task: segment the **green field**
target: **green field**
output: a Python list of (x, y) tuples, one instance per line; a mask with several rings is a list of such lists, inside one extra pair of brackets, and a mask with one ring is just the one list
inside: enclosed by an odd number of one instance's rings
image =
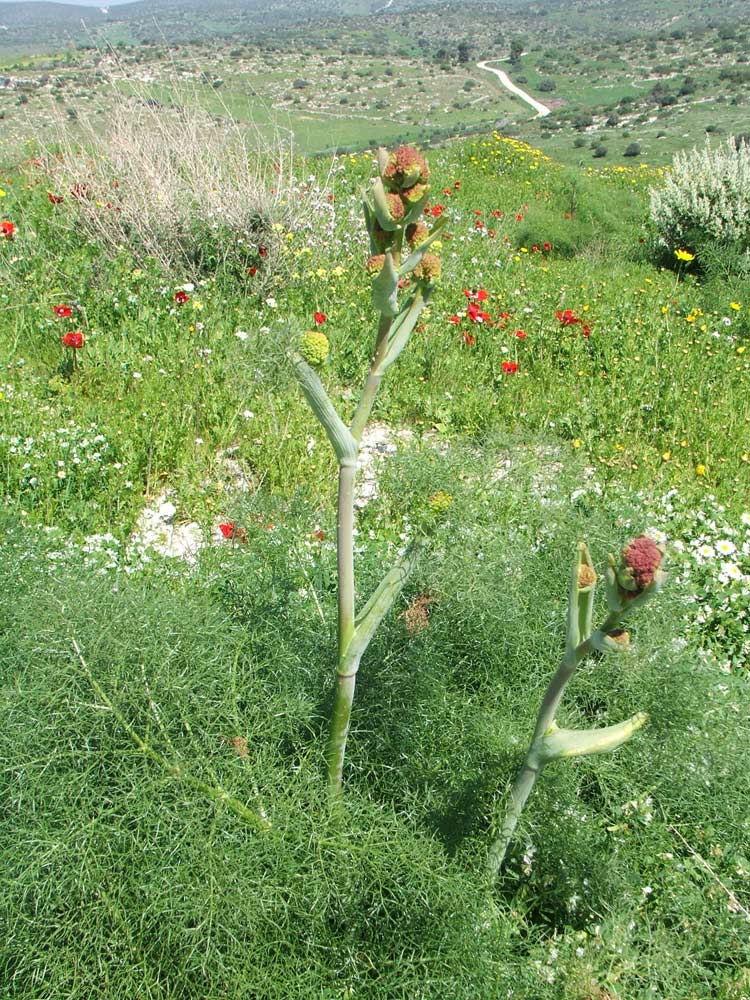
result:
[[(136, 81), (99, 78), (95, 99), (133, 123), (124, 156), (101, 115), (83, 157), (69, 144), (8, 163), (0, 180), (0, 375), (1, 566), (6, 593), (0, 680), (3, 705), (0, 992), (11, 1000), (216, 1000), (220, 998), (534, 1000), (743, 1000), (750, 986), (747, 725), (750, 654), (750, 279), (740, 257), (659, 256), (648, 220), (649, 189), (665, 184), (665, 170), (636, 161), (565, 166), (545, 150), (573, 151), (570, 132), (537, 147), (492, 131), (431, 150), (428, 221), (448, 218), (436, 244), (443, 271), (406, 349), (382, 380), (368, 460), (362, 462), (354, 560), (360, 602), (408, 543), (420, 539), (424, 553), (361, 663), (340, 802), (330, 801), (324, 759), (336, 646), (336, 464), (327, 437), (306, 406), (291, 363), (304, 329), (325, 332), (331, 352), (319, 375), (334, 406), (350, 420), (372, 353), (375, 321), (360, 195), (373, 176), (372, 152), (289, 160), (282, 144), (230, 160), (245, 115), (279, 101), (289, 68), (216, 66), (209, 79), (175, 86), (148, 63)], [(598, 574), (631, 537), (645, 533), (666, 544), (669, 584), (631, 623), (631, 653), (589, 656), (559, 710), (562, 726), (600, 728), (645, 711), (650, 723), (615, 753), (551, 763), (533, 791), (496, 884), (486, 878), (486, 853), (533, 727), (537, 705), (564, 647), (569, 570), (578, 539), (587, 538)], [(417, 67), (348, 59), (350, 112), (377, 74), (390, 101), (415, 90)], [(344, 62), (309, 59), (310, 95), (329, 116), (339, 89), (321, 90), (323, 72), (340, 81)], [(374, 125), (310, 123), (309, 147), (352, 143)], [(210, 127), (190, 109), (193, 97), (219, 117)], [(304, 146), (305, 110), (287, 111)], [(435, 87), (458, 76), (435, 71)], [(21, 110), (42, 109), (36, 93)]]

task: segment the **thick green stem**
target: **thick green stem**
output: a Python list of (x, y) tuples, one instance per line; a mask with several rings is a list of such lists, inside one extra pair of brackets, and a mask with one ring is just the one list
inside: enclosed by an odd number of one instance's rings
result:
[(330, 792), (338, 799), (342, 789), (343, 767), (356, 679), (356, 673), (346, 674), (337, 673), (336, 683), (327, 754), (329, 785)]
[(533, 761), (529, 753), (515, 780), (510, 792), (509, 800), (500, 830), (490, 849), (488, 857), (488, 872), (492, 878), (496, 877), (503, 863), (508, 847), (513, 835), (523, 808), (543, 767), (543, 763)]
[(337, 522), (338, 615), (338, 658), (341, 665), (346, 649), (353, 636), (355, 612), (354, 551), (354, 484), (356, 473), (356, 466), (340, 466), (339, 473)]
[(356, 466), (341, 466), (339, 472), (337, 535), (338, 599), (338, 661), (336, 686), (330, 728), (327, 758), (330, 790), (337, 795), (341, 792), (343, 764), (354, 693), (356, 669), (346, 664), (346, 653), (354, 634), (355, 592), (353, 554), (354, 548), (354, 512), (353, 495)]
[[(532, 742), (542, 738), (555, 721), (559, 705), (564, 693), (565, 687), (572, 677), (579, 663), (595, 649), (593, 635), (581, 643), (571, 653), (564, 656), (548, 686), (541, 704), (538, 714)], [(605, 634), (618, 626), (622, 613), (612, 612), (608, 616), (598, 632)]]
[(359, 442), (372, 410), (373, 404), (382, 379), (382, 374), (379, 374), (380, 365), (385, 355), (388, 344), (388, 338), (393, 321), (391, 317), (381, 316), (375, 348), (368, 376), (350, 427), (350, 431), (355, 440)]
[[(354, 536), (354, 507), (353, 498), (356, 466), (340, 466), (339, 473), (337, 528), (338, 601), (338, 662), (336, 686), (331, 720), (327, 755), (329, 788), (337, 797), (341, 791), (344, 759), (359, 660), (352, 662), (346, 654), (354, 633), (355, 603), (355, 592), (353, 558)], [(370, 415), (382, 376), (377, 373), (387, 348), (392, 319), (381, 315), (375, 348), (368, 376), (350, 427), (351, 434), (358, 445)]]
[[(488, 873), (493, 877), (497, 875), (503, 863), (520, 815), (531, 791), (545, 763), (542, 751), (544, 737), (555, 725), (556, 714), (566, 686), (572, 677), (579, 663), (596, 648), (594, 636), (590, 636), (572, 651), (565, 654), (547, 688), (539, 710), (533, 737), (522, 766), (514, 782), (500, 829), (491, 846), (488, 857)], [(598, 634), (605, 634), (618, 626), (622, 612), (611, 612), (599, 630)]]

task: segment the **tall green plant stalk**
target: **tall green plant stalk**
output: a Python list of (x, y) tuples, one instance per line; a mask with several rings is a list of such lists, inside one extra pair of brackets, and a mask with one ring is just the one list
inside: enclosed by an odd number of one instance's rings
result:
[(619, 724), (593, 730), (567, 730), (559, 728), (556, 721), (557, 712), (567, 685), (581, 662), (592, 653), (624, 653), (629, 647), (629, 634), (619, 627), (624, 617), (651, 599), (663, 586), (667, 575), (661, 570), (662, 552), (649, 538), (641, 537), (632, 541), (625, 547), (619, 568), (611, 555), (605, 577), (609, 612), (599, 629), (592, 629), (594, 593), (597, 578), (586, 544), (580, 541), (571, 577), (568, 607), (568, 621), (565, 653), (547, 688), (538, 712), (535, 728), (527, 754), (511, 788), (507, 805), (488, 855), (488, 873), (494, 880), (503, 864), (523, 808), (544, 767), (558, 758), (596, 754), (611, 751), (628, 741), (648, 720), (646, 713), (639, 713)]
[(341, 794), (344, 763), (358, 668), (362, 657), (377, 628), (402, 589), (417, 557), (414, 547), (385, 576), (364, 606), (357, 613), (354, 562), (354, 489), (360, 444), (384, 375), (406, 346), (442, 270), (439, 258), (429, 251), (446, 220), (442, 216), (429, 231), (422, 218), (429, 190), (427, 163), (415, 149), (403, 146), (391, 153), (381, 149), (378, 154), (379, 175), (364, 198), (364, 216), (370, 239), (371, 254), (366, 267), (372, 279), (372, 299), (379, 316), (371, 362), (354, 415), (347, 427), (329, 398), (315, 369), (324, 365), (330, 345), (322, 331), (309, 331), (302, 335), (294, 363), (303, 392), (331, 442), (339, 462), (337, 512), (338, 639), (337, 670), (327, 752), (328, 782), (334, 796)]

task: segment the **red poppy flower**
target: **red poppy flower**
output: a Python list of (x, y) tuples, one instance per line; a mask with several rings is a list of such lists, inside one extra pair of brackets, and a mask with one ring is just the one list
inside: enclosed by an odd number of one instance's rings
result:
[(565, 212), (564, 214), (564, 218), (567, 220), (571, 219), (571, 217), (572, 217), (570, 212)]
[(546, 253), (552, 250), (552, 245), (549, 241), (543, 243), (543, 249)]
[(174, 301), (176, 304), (181, 306), (185, 304), (189, 301), (189, 296), (187, 292), (182, 289), (180, 289), (175, 292), (174, 297)]
[(48, 191), (47, 196), (50, 203), (54, 205), (59, 204), (63, 202), (63, 196), (54, 194), (54, 193)]
[(584, 337), (588, 339), (590, 336), (591, 330), (589, 324), (582, 324), (581, 331)]
[(237, 539), (245, 543), (247, 542), (246, 534), (244, 529), (236, 525), (232, 520), (219, 525), (219, 528), (224, 538), (231, 539)]
[(468, 307), (467, 311), (467, 315), (469, 319), (473, 322), (477, 322), (480, 313), (480, 309), (478, 304), (474, 302), (471, 302)]
[(541, 250), (537, 244), (533, 244), (532, 247), (532, 252), (537, 253)]
[(266, 246), (263, 245), (258, 248), (259, 257), (264, 258), (267, 256), (268, 251)]
[(476, 209), (472, 212), (477, 216), (481, 216), (482, 212), (481, 210), (476, 210)]
[(325, 540), (325, 531), (319, 529), (314, 532), (314, 538), (321, 542)]
[(438, 218), (443, 214), (446, 209), (444, 205), (440, 204), (436, 204), (430, 208), (430, 213), (433, 217)]
[(455, 325), (459, 325), (461, 321), (461, 318), (456, 314), (454, 314), (454, 315), (448, 318), (448, 322), (453, 324)]
[(516, 221), (522, 221), (523, 219), (523, 214), (521, 213), (517, 213), (516, 216)]
[(67, 318), (71, 316), (72, 312), (72, 307), (68, 305), (62, 304), (53, 307), (53, 312), (56, 317), (61, 318)]
[(257, 273), (257, 267), (253, 266), (252, 266), (248, 268), (248, 275), (252, 277), (256, 275)]
[(461, 188), (461, 183), (460, 181), (456, 181), (455, 183), (454, 181), (454, 187), (457, 191), (458, 190)]
[(500, 210), (493, 210), (492, 214), (496, 219), (502, 218), (503, 214), (504, 213)]
[(515, 337), (519, 339), (526, 339), (527, 337), (527, 333), (522, 329), (520, 328), (515, 331)]
[(452, 189), (446, 187), (443, 191), (444, 196), (448, 196), (448, 197), (452, 196)]
[(321, 326), (326, 322), (327, 318), (327, 314), (317, 311), (314, 314), (314, 320), (316, 325)]
[(477, 300), (481, 302), (487, 300), (490, 294), (483, 288), (481, 288), (477, 291), (476, 296)]
[(479, 219), (477, 219), (475, 223), (475, 228), (478, 230), (483, 230), (484, 228), (484, 223)]
[(476, 341), (474, 335), (467, 331), (463, 333), (463, 339), (464, 343), (468, 346), (475, 346)]
[(0, 222), (0, 237), (8, 239), (13, 239), (15, 232), (15, 226), (13, 222), (7, 220)]
[(513, 361), (502, 361), (502, 372), (509, 374), (515, 374), (518, 369), (518, 363)]
[(495, 230), (491, 229), (487, 230), (487, 232), (488, 238), (495, 238), (496, 234)]
[(77, 350), (83, 347), (84, 339), (83, 333), (80, 331), (69, 331), (61, 337), (61, 341), (64, 346)]
[(556, 310), (556, 317), (562, 326), (568, 326), (578, 324), (582, 322), (580, 318), (576, 315), (574, 311), (570, 309), (565, 309), (564, 311)]

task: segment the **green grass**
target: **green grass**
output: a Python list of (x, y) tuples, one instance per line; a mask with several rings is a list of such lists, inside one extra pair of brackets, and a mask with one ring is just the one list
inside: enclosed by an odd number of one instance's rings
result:
[[(334, 464), (327, 441), (304, 406), (289, 366), (290, 316), (305, 329), (323, 311), (332, 353), (322, 378), (344, 414), (370, 360), (373, 316), (362, 266), (368, 255), (358, 193), (373, 171), (369, 153), (300, 164), (297, 197), (306, 228), (279, 229), (255, 279), (207, 273), (179, 306), (173, 294), (187, 279), (138, 258), (136, 243), (108, 258), (78, 223), (74, 198), (51, 205), (48, 176), (33, 164), (7, 172), (0, 214), (16, 224), (16, 239), (0, 243), (0, 338), (7, 360), (0, 376), (0, 466), (4, 494), (0, 578), (9, 598), (0, 630), (0, 697), (3, 701), (0, 983), (11, 1000), (143, 998), (423, 998), (561, 1000), (656, 997), (740, 1000), (750, 964), (745, 913), (750, 907), (747, 802), (747, 592), (748, 354), (750, 286), (738, 278), (697, 279), (653, 264), (645, 218), (647, 188), (662, 178), (657, 168), (571, 171), (518, 141), (489, 135), (432, 152), (432, 198), (451, 214), (442, 243), (443, 275), (425, 320), (383, 386), (374, 417), (414, 435), (383, 468), (379, 496), (358, 515), (357, 576), (361, 597), (374, 587), (408, 536), (430, 533), (430, 549), (364, 659), (354, 709), (342, 809), (328, 803), (322, 758), (335, 650)], [(571, 726), (605, 725), (645, 709), (651, 724), (618, 753), (549, 767), (524, 813), (504, 876), (492, 890), (481, 875), (493, 822), (524, 751), (539, 700), (562, 647), (569, 560), (584, 535), (597, 563), (647, 527), (673, 540), (670, 587), (636, 620), (631, 657), (589, 661), (572, 682), (560, 721)], [(181, 521), (196, 520), (207, 534), (232, 519), (247, 539), (207, 546), (196, 565), (131, 552), (128, 539), (140, 509), (170, 489)], [(266, 811), (274, 828), (261, 834), (196, 783)], [(430, 600), (429, 627), (409, 635), (402, 614), (421, 597)], [(480, 290), (493, 323), (470, 324), (464, 290)], [(74, 366), (59, 342), (65, 330), (81, 329), (86, 339)], [(425, 513), (438, 489), (453, 497), (442, 521)], [(744, 578), (722, 581), (727, 540)], [(128, 729), (159, 753), (168, 768), (139, 750)], [(226, 451), (250, 483), (239, 495)], [(589, 326), (559, 323), (561, 310), (571, 310)], [(246, 760), (231, 748), (238, 735), (249, 742)], [(59, 303), (75, 308), (70, 320), (53, 316)]]

